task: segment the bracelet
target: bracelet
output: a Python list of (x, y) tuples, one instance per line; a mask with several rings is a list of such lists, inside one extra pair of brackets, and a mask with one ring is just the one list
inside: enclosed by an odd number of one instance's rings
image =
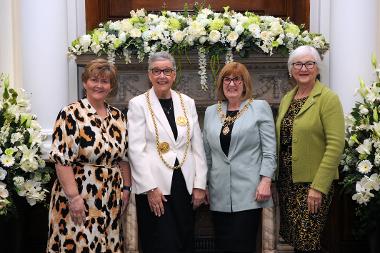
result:
[(122, 190), (125, 190), (131, 192), (131, 186), (125, 186), (125, 184), (122, 188)]

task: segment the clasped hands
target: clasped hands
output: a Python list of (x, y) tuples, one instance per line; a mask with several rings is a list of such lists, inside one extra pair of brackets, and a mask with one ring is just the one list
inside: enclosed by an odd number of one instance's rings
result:
[[(163, 202), (167, 202), (167, 200), (159, 188), (155, 188), (149, 191), (148, 190), (147, 196), (150, 209), (157, 217), (159, 217), (164, 214), (165, 211)], [(193, 209), (194, 209), (198, 208), (201, 204), (206, 203), (207, 203), (205, 196), (206, 196), (205, 190), (196, 188), (194, 188), (192, 194), (192, 199)]]

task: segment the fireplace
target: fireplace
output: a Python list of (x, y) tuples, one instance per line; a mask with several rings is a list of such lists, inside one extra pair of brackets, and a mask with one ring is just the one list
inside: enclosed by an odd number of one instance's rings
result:
[[(287, 66), (287, 57), (276, 55), (269, 56), (257, 53), (247, 58), (242, 58), (235, 56), (234, 60), (245, 64), (251, 75), (253, 80), (253, 90), (255, 99), (264, 99), (270, 104), (275, 115), (282, 96), (292, 87), (289, 81)], [(198, 75), (198, 60), (196, 52), (190, 52), (189, 57), (183, 57), (177, 61), (177, 66), (181, 66), (177, 73), (177, 83), (175, 88), (195, 99), (201, 127), (202, 127), (204, 112), (207, 106), (215, 103), (214, 81), (210, 70), (208, 75), (209, 91), (202, 91), (200, 87), (200, 79)], [(118, 70), (118, 83), (119, 83), (117, 95), (107, 101), (125, 112), (127, 111), (128, 101), (135, 96), (141, 94), (150, 88), (147, 72), (147, 62), (144, 61), (140, 63), (134, 60), (129, 64), (125, 64), (122, 59), (117, 59), (115, 63)], [(261, 232), (258, 239), (261, 252), (269, 253), (280, 252), (286, 252), (292, 249), (288, 246), (283, 244), (278, 239), (279, 211), (277, 197), (274, 193), (275, 207), (263, 209), (262, 216)], [(212, 224), (207, 207), (202, 207), (197, 211), (196, 218), (196, 229), (195, 233), (196, 239), (196, 252), (214, 252), (214, 245)], [(127, 213), (123, 218), (124, 226), (124, 235), (126, 239), (125, 252), (132, 253), (138, 253), (138, 242), (136, 218), (136, 210), (133, 194), (128, 208)], [(78, 90), (79, 99), (83, 96), (83, 91), (80, 77), (84, 70), (84, 66), (91, 60), (96, 57), (92, 54), (82, 55), (77, 58)], [(273, 192), (275, 192), (275, 185), (273, 185)], [(222, 67), (223, 61), (219, 66)]]

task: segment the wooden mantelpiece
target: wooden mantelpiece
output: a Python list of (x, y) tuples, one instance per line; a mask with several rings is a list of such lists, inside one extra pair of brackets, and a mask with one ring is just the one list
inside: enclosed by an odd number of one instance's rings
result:
[[(255, 99), (263, 99), (269, 102), (275, 113), (283, 95), (292, 87), (289, 81), (287, 66), (287, 57), (276, 55), (269, 56), (262, 54), (253, 54), (247, 58), (241, 58), (234, 55), (234, 60), (245, 64), (249, 71), (253, 79), (253, 88)], [(109, 103), (125, 111), (128, 105), (128, 101), (135, 96), (141, 94), (150, 88), (147, 72), (148, 67), (146, 59), (140, 63), (135, 59), (129, 64), (125, 64), (124, 59), (116, 59), (115, 63), (118, 70), (118, 83), (119, 83), (117, 95), (108, 100)], [(191, 52), (188, 57), (182, 56), (182, 60), (177, 58), (177, 68), (180, 67), (180, 71), (177, 71), (177, 79), (181, 78), (175, 88), (195, 99), (201, 126), (203, 125), (203, 116), (206, 107), (216, 102), (214, 89), (212, 84), (208, 91), (202, 91), (200, 87), (200, 78), (198, 74), (198, 56), (196, 52)], [(262, 252), (270, 253), (281, 252), (285, 252), (292, 249), (278, 242), (277, 232), (279, 224), (278, 207), (273, 208), (263, 209), (262, 230), (260, 241)], [(197, 215), (196, 228), (196, 244), (197, 252), (213, 252), (213, 232), (209, 214), (207, 208), (201, 208)], [(136, 221), (134, 198), (133, 198), (128, 208), (127, 215), (124, 215), (126, 244), (126, 248), (125, 252), (138, 252), (137, 226)], [(82, 86), (80, 77), (83, 72), (84, 66), (96, 56), (88, 54), (77, 57), (78, 89), (79, 98), (82, 96)], [(209, 84), (213, 83), (213, 78), (209, 70), (208, 75)], [(221, 61), (220, 68), (224, 63), (224, 56), (220, 56)], [(275, 201), (277, 204), (277, 197)]]

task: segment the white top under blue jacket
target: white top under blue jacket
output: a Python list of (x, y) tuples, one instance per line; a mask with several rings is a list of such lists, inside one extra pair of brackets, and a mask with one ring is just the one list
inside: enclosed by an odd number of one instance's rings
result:
[[(260, 181), (261, 176), (273, 177), (276, 167), (276, 139), (274, 122), (272, 112), (268, 103), (263, 100), (254, 100), (247, 109), (234, 123), (232, 130), (228, 158), (221, 148), (220, 140), (220, 136), (222, 125), (221, 119), (217, 109), (217, 105), (209, 106), (206, 110), (204, 121), (204, 129), (203, 136), (208, 168), (208, 187), (210, 198), (210, 208), (212, 211), (229, 212), (233, 212), (273, 206), (272, 199), (262, 202), (256, 202), (255, 197), (256, 189)], [(226, 114), (227, 106), (227, 102), (222, 102), (222, 109)], [(243, 101), (240, 106), (240, 111), (247, 102)]]

